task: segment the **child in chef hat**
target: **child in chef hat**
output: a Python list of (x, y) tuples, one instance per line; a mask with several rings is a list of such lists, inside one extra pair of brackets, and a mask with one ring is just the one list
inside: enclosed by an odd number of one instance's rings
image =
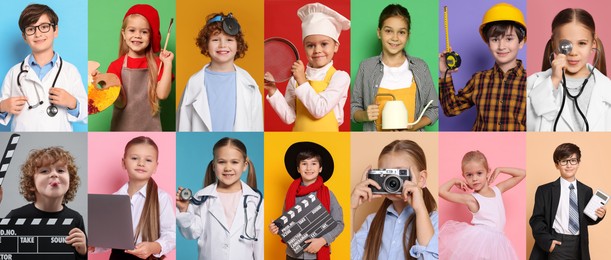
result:
[(284, 96), (278, 90), (270, 73), (265, 74), (265, 88), (268, 94), (266, 98), (282, 120), (287, 124), (294, 124), (293, 131), (338, 131), (340, 126), (344, 121), (344, 112), (343, 108), (346, 102), (350, 83), (350, 77), (347, 72), (336, 70), (333, 66), (333, 58), (340, 45), (338, 39), (341, 31), (350, 29), (350, 20), (325, 5), (318, 3), (306, 4), (298, 10), (297, 14), (302, 22), (302, 38), (308, 63), (305, 67), (300, 59), (293, 63), (291, 71), (293, 75), (288, 84)]

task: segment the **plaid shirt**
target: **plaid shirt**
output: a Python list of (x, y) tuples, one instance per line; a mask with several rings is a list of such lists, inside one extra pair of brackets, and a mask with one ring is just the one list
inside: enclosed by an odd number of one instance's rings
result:
[(521, 60), (517, 60), (517, 66), (511, 69), (505, 74), (496, 63), (492, 69), (475, 73), (464, 88), (460, 90), (455, 94), (454, 86), (450, 75), (445, 79), (439, 78), (440, 103), (446, 116), (455, 116), (475, 105), (477, 110), (476, 120), (472, 129), (474, 131), (526, 131), (526, 72), (522, 65)]

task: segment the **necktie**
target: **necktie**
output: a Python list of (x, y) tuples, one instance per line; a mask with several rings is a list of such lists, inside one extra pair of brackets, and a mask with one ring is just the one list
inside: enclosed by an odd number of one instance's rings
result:
[(575, 188), (573, 184), (570, 184), (569, 189), (570, 189), (569, 202), (570, 207), (569, 208), (569, 227), (568, 225), (569, 230), (572, 234), (576, 234), (579, 230), (579, 217), (577, 200), (576, 195)]

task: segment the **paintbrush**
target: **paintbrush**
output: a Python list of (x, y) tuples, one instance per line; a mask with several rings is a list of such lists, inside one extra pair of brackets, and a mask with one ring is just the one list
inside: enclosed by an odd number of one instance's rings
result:
[[(163, 50), (163, 51), (161, 52), (166, 51), (169, 38), (170, 38), (171, 29), (173, 24), (173, 18), (171, 18), (168, 30), (166, 37), (166, 38)], [(161, 67), (163, 66), (159, 66), (158, 73), (159, 74), (161, 70)]]

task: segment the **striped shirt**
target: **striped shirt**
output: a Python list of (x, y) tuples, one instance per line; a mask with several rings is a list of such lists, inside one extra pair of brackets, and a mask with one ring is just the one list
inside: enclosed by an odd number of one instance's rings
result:
[(440, 78), (439, 82), (440, 100), (445, 115), (450, 116), (455, 116), (475, 105), (477, 112), (476, 120), (471, 130), (476, 131), (526, 131), (526, 73), (521, 61), (517, 59), (517, 66), (504, 73), (496, 63), (492, 69), (475, 73), (464, 88), (455, 93), (451, 75), (448, 75), (446, 79)]

